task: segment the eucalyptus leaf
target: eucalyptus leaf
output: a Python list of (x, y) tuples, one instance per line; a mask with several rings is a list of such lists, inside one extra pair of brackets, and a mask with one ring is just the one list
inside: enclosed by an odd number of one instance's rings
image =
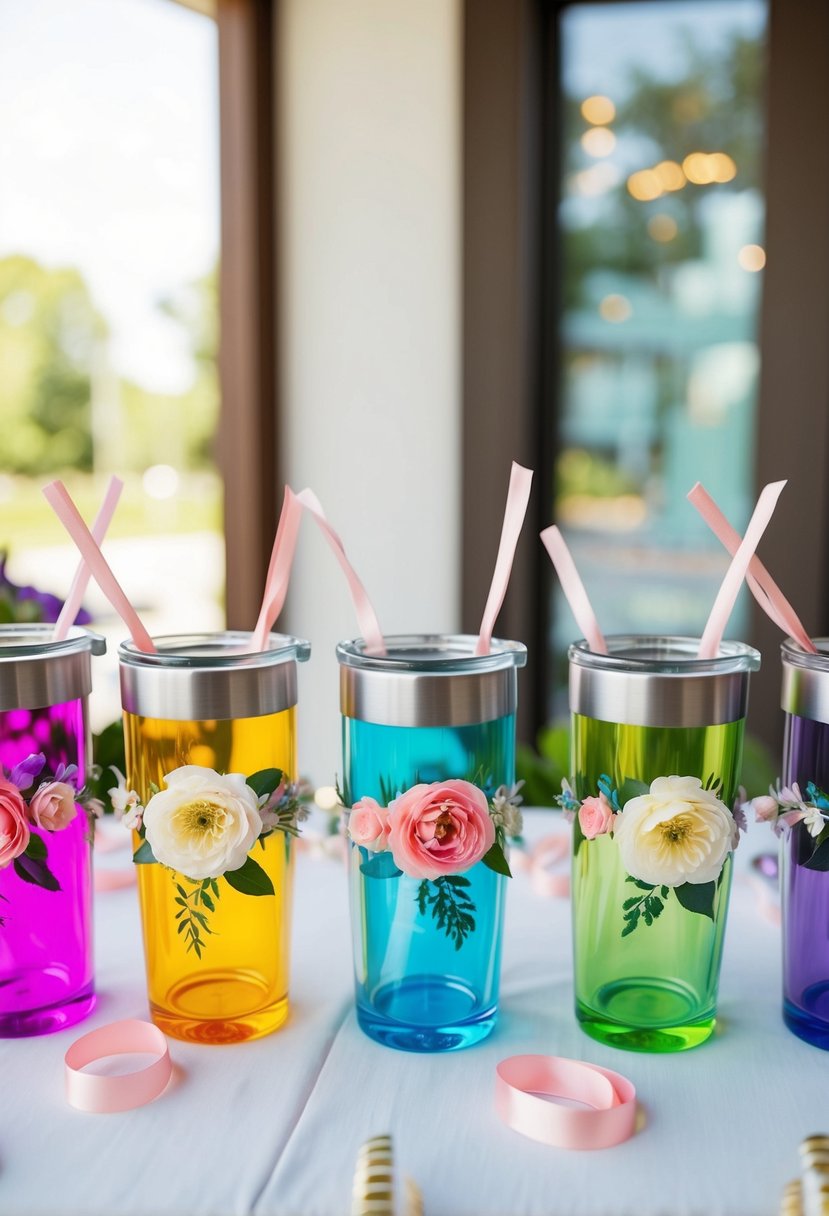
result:
[(133, 862), (136, 864), (146, 864), (155, 863), (156, 859), (153, 853), (150, 843), (145, 839), (133, 855)]

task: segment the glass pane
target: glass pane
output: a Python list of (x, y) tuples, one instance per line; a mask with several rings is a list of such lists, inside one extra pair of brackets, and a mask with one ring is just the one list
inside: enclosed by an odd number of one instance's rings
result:
[[(605, 632), (701, 633), (728, 559), (684, 497), (700, 479), (735, 526), (743, 530), (752, 507), (756, 395), (759, 359), (757, 332), (762, 275), (764, 202), (761, 187), (765, 0), (655, 0), (649, 3), (575, 4), (564, 9), (560, 21), (563, 142), (559, 235), (563, 257), (561, 331), (562, 371), (554, 513), (568, 538)], [(551, 638), (559, 673), (563, 652), (577, 628), (556, 587)], [(747, 603), (742, 599), (727, 632), (741, 637), (747, 629)]]
[[(223, 625), (223, 542), (221, 538), (221, 485), (210, 450), (219, 408), (216, 370), (219, 231), (217, 27), (212, 19), (169, 0), (3, 0), (0, 7), (0, 410), (4, 428), (0, 464), (0, 548), (10, 552), (0, 591), (0, 615), (11, 612), (8, 579), (65, 597), (78, 556), (39, 491), (54, 476), (64, 479), (86, 520), (92, 520), (111, 471), (122, 476), (126, 485), (105, 552), (152, 633), (213, 628)], [(93, 584), (86, 602), (113, 647), (125, 632)], [(106, 697), (95, 696), (96, 709), (105, 722), (120, 712), (114, 668)]]

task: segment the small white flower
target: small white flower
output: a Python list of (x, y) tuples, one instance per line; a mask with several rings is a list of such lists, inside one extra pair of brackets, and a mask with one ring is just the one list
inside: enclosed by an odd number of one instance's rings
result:
[(825, 825), (825, 821), (823, 815), (819, 809), (815, 807), (808, 807), (802, 821), (813, 838), (818, 837)]
[(153, 795), (144, 810), (143, 822), (147, 839), (157, 860), (193, 880), (219, 877), (227, 871), (240, 868), (263, 828), (256, 795), (241, 774), (222, 774), (205, 767), (187, 765), (173, 771), (165, 777), (166, 788)]
[(685, 883), (702, 884), (717, 878), (732, 844), (734, 822), (729, 810), (713, 791), (703, 789), (699, 778), (672, 776), (658, 778), (651, 784), (649, 793), (629, 800), (615, 820), (614, 833), (625, 869), (633, 877), (652, 884), (676, 887)]
[(110, 766), (110, 770), (115, 774), (118, 784), (107, 791), (115, 814), (125, 827), (129, 829), (138, 829), (141, 825), (143, 810), (138, 795), (135, 790), (128, 790), (126, 784), (126, 778), (116, 766)]
[(524, 801), (520, 791), (524, 784), (523, 780), (509, 787), (502, 785), (496, 790), (491, 800), (491, 817), (496, 827), (502, 827), (506, 835), (512, 837), (520, 836), (523, 829), (523, 818), (518, 806)]

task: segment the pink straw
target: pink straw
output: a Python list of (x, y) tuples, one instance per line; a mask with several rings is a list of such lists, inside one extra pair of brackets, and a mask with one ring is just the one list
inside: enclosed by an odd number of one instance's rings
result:
[(496, 562), (479, 632), (475, 655), (489, 655), (494, 626), (503, 603), (509, 582), (516, 548), (525, 517), (531, 489), (533, 472), (513, 461), (512, 466), (504, 517)]
[(155, 653), (153, 642), (108, 565), (99, 547), (86, 525), (62, 482), (56, 480), (43, 489), (44, 495), (74, 541), (97, 583), (124, 622), (137, 649), (149, 653)]
[(302, 507), (293, 491), (286, 485), (264, 590), (262, 602), (252, 641), (253, 649), (258, 652), (265, 651), (268, 635), (285, 604), (302, 513)]
[(253, 638), (255, 650), (265, 650), (268, 634), (273, 627), (283, 606), (287, 594), (302, 512), (307, 511), (319, 526), (345, 574), (367, 653), (384, 655), (386, 650), (378, 618), (362, 583), (348, 559), (341, 539), (328, 522), (319, 500), (309, 488), (296, 495), (290, 488), (286, 487), (259, 615)]
[[(57, 620), (53, 636), (53, 641), (61, 641), (65, 639), (78, 613), (92, 573), (84, 559), (80, 559), (67, 598)], [(123, 483), (117, 476), (112, 476), (102, 503), (93, 525), (91, 533), (97, 545), (102, 544), (123, 489)]]
[[(806, 632), (796, 612), (758, 557), (753, 556), (748, 569), (747, 582), (757, 602), (770, 618), (784, 633), (798, 642), (805, 651), (817, 654), (817, 649)], [(732, 556), (736, 553), (741, 541), (739, 534), (730, 524), (716, 503), (699, 481), (686, 496), (717, 537)]]
[(558, 574), (562, 590), (569, 605), (578, 626), (593, 652), (606, 655), (608, 651), (605, 639), (599, 627), (596, 616), (569, 550), (558, 528), (553, 525), (541, 532), (541, 538)]
[(718, 656), (723, 634), (741, 586), (747, 574), (753, 555), (772, 516), (778, 499), (787, 481), (779, 481), (766, 486), (761, 493), (745, 534), (731, 561), (711, 610), (698, 650), (698, 659), (712, 659)]
[(315, 494), (309, 489), (305, 489), (297, 497), (303, 508), (310, 513), (321, 530), (343, 571), (350, 591), (361, 635), (365, 643), (365, 653), (373, 655), (387, 655), (384, 639), (377, 615), (364, 586), (347, 558), (342, 540), (328, 522), (322, 507)]

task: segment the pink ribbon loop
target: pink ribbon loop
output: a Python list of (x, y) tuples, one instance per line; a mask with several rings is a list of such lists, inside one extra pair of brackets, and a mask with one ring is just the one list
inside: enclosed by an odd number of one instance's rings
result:
[(723, 635), (739, 591), (757, 547), (773, 514), (779, 496), (787, 482), (780, 481), (766, 485), (759, 497), (746, 532), (733, 557), (716, 597), (703, 633), (698, 652), (699, 659), (711, 659), (717, 657)]
[[(817, 653), (817, 649), (812, 642), (794, 609), (756, 554), (748, 565), (747, 582), (758, 604), (769, 617), (784, 633), (799, 643), (804, 650), (810, 653)], [(718, 539), (733, 557), (742, 543), (739, 534), (730, 524), (714, 500), (699, 482), (686, 496)]]
[(382, 631), (376, 613), (365, 588), (347, 557), (342, 540), (330, 524), (316, 495), (308, 488), (297, 494), (297, 499), (318, 525), (333, 552), (345, 575), (367, 654), (386, 655), (386, 649)]
[(513, 461), (497, 558), (480, 628), (475, 653), (480, 656), (489, 655), (494, 627), (506, 594), (514, 560), (515, 552), (525, 517), (532, 484), (533, 472)]
[(266, 647), (268, 634), (275, 623), (283, 607), (288, 590), (302, 514), (302, 506), (290, 487), (286, 486), (264, 590), (262, 603), (253, 636), (253, 649), (261, 653)]
[[(65, 1054), (65, 1076), (67, 1101), (75, 1108), (89, 1113), (115, 1113), (133, 1109), (151, 1102), (164, 1091), (172, 1075), (172, 1064), (166, 1039), (157, 1027), (143, 1020), (128, 1019), (110, 1024), (90, 1032), (74, 1042)], [(157, 1058), (148, 1065), (128, 1074), (115, 1076), (102, 1076), (81, 1071), (89, 1064), (117, 1054), (153, 1054)]]
[(528, 851), (513, 849), (510, 854), (510, 864), (514, 873), (522, 873), (527, 875), (535, 892), (544, 898), (568, 898), (570, 893), (570, 837), (554, 834), (543, 837)]
[[(56, 642), (64, 640), (78, 613), (92, 573), (83, 557), (78, 565), (66, 600), (56, 623), (53, 637)], [(123, 482), (113, 475), (110, 480), (101, 506), (91, 529), (91, 534), (98, 547), (102, 544), (123, 490)]]
[[(632, 1083), (621, 1074), (587, 1063), (554, 1056), (523, 1055), (506, 1058), (497, 1065), (495, 1103), (498, 1114), (509, 1127), (527, 1137), (545, 1144), (566, 1149), (592, 1150), (616, 1146), (634, 1135), (636, 1124), (636, 1091)], [(585, 1103), (591, 1109), (579, 1109), (548, 1102), (539, 1094)]]
[(606, 642), (589, 599), (570, 552), (557, 526), (553, 525), (540, 532), (541, 539), (552, 561), (558, 575), (562, 590), (578, 626), (592, 651), (604, 655), (608, 654)]
[(76, 545), (101, 589), (124, 622), (137, 648), (148, 653), (155, 653), (155, 647), (147, 631), (111, 570), (98, 545), (84, 522), (64, 485), (59, 481), (55, 481), (43, 488), (43, 493)]

